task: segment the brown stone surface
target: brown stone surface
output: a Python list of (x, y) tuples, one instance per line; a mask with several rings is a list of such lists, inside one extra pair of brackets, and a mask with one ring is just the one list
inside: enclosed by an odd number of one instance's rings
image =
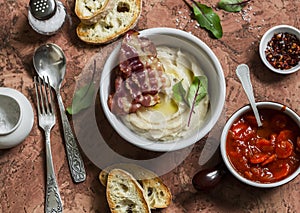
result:
[[(266, 69), (260, 59), (258, 53), (259, 41), (265, 31), (274, 25), (287, 24), (300, 28), (299, 10), (300, 6), (300, 1), (288, 0), (284, 1), (278, 0), (252, 1), (240, 13), (230, 13), (220, 10), (216, 10), (221, 19), (224, 35), (220, 40), (213, 39), (191, 19), (189, 9), (182, 0), (144, 0), (142, 15), (135, 29), (140, 30), (155, 27), (172, 27), (190, 32), (201, 39), (212, 49), (219, 59), (223, 67), (227, 85), (226, 102), (226, 117), (230, 116), (234, 111), (247, 103), (247, 99), (235, 74), (235, 67), (241, 63), (247, 63), (250, 68), (256, 98), (259, 102), (266, 100), (279, 102), (287, 105), (299, 114), (300, 110), (299, 106), (300, 82), (299, 72), (285, 76), (275, 74)], [(52, 42), (61, 46), (65, 53), (68, 61), (66, 78), (63, 83), (62, 94), (65, 106), (69, 106), (72, 100), (72, 96), (80, 80), (90, 77), (90, 73), (86, 73), (93, 58), (100, 62), (96, 65), (101, 68), (107, 55), (117, 42), (103, 46), (94, 46), (83, 43), (76, 36), (75, 29), (79, 21), (74, 12), (74, 0), (62, 1), (67, 9), (68, 17), (61, 31), (52, 36), (42, 36), (33, 31), (29, 25), (27, 19), (28, 1), (23, 0), (13, 1), (4, 1), (0, 2), (1, 17), (0, 36), (0, 87), (8, 87), (16, 89), (24, 94), (32, 104), (36, 115), (33, 82), (34, 70), (32, 64), (32, 58), (35, 48), (47, 42)], [(160, 176), (170, 188), (173, 195), (172, 203), (169, 208), (152, 212), (188, 213), (199, 212), (285, 212), (294, 213), (299, 212), (300, 206), (299, 197), (300, 193), (299, 176), (288, 184), (274, 189), (259, 189), (248, 186), (241, 183), (231, 175), (227, 175), (217, 187), (208, 192), (196, 192), (191, 183), (191, 179), (196, 172), (201, 169), (197, 162), (205, 141), (203, 140), (196, 144), (186, 158), (177, 167)], [(44, 211), (45, 176), (45, 152), (43, 132), (38, 128), (36, 116), (32, 130), (28, 137), (19, 145), (11, 149), (0, 151), (0, 213), (33, 212), (39, 213)], [(90, 161), (90, 157), (83, 154), (87, 172), (87, 179), (84, 183), (74, 184), (70, 176), (62, 135), (61, 125), (59, 118), (51, 134), (53, 159), (65, 212), (79, 213), (88, 212), (92, 213), (101, 212), (109, 212), (105, 197), (105, 190), (98, 181), (98, 175), (101, 170), (95, 162)], [(112, 129), (103, 114), (97, 93), (94, 110), (99, 127), (108, 143), (116, 152), (133, 159), (145, 159), (160, 155), (144, 151), (126, 144)], [(203, 0), (201, 3), (214, 7), (218, 1)], [(92, 132), (86, 131), (86, 141), (91, 137)], [(70, 117), (70, 121), (78, 122)]]

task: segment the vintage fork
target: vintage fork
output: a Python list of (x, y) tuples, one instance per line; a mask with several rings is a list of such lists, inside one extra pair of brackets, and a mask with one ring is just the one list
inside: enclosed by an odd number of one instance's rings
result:
[(57, 213), (62, 212), (62, 201), (59, 192), (58, 186), (55, 175), (52, 159), (50, 139), (50, 132), (52, 128), (55, 124), (56, 118), (55, 119), (54, 105), (52, 99), (52, 94), (49, 82), (49, 78), (47, 78), (47, 83), (45, 83), (45, 78), (42, 79), (37, 77), (34, 77), (35, 90), (36, 94), (37, 104), (38, 118), (39, 126), (43, 129), (45, 133), (46, 145), (46, 160), (47, 176), (46, 185), (45, 208), (45, 212), (48, 213), (56, 212)]

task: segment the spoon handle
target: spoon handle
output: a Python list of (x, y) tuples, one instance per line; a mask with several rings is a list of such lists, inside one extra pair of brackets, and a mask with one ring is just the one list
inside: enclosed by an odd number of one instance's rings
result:
[(253, 92), (253, 88), (250, 80), (250, 76), (249, 67), (245, 64), (241, 64), (237, 66), (236, 73), (245, 91), (250, 103), (256, 119), (258, 126), (261, 127), (262, 125), (258, 111), (256, 106)]
[(57, 93), (56, 91), (62, 122), (63, 126), (64, 140), (65, 138), (67, 157), (68, 161), (72, 178), (76, 183), (83, 182), (86, 178), (86, 173), (83, 161), (76, 141), (69, 122), (67, 117), (61, 96), (58, 91)]

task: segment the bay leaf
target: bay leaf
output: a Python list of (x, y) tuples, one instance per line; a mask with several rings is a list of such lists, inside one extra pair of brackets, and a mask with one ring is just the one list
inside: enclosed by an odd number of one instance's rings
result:
[(90, 83), (78, 89), (75, 93), (73, 98), (72, 105), (66, 108), (66, 110), (68, 113), (72, 115), (76, 114), (82, 110), (87, 108), (93, 103), (94, 99), (95, 91), (95, 87), (93, 83)]
[(250, 1), (248, 0), (220, 0), (218, 4), (218, 7), (228, 12), (237, 12), (241, 11), (246, 4), (246, 3)]
[(192, 7), (195, 18), (201, 27), (206, 29), (210, 31), (214, 36), (216, 38), (221, 38), (223, 34), (222, 26), (221, 25), (219, 16), (214, 12), (212, 8), (198, 2), (193, 1), (193, 5)]

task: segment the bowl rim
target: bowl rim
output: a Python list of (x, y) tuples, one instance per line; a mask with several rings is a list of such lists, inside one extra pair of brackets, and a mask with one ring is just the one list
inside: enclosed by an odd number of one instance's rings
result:
[[(103, 85), (104, 78), (103, 72), (109, 68), (110, 66), (109, 62), (116, 56), (120, 48), (121, 43), (113, 50), (105, 62), (104, 66), (100, 80), (100, 101), (104, 112), (106, 117), (111, 125), (118, 134), (124, 139), (130, 143), (144, 149), (152, 151), (165, 152), (170, 151), (174, 151), (185, 148), (194, 144), (206, 135), (213, 127), (216, 123), (222, 112), (225, 103), (226, 91), (226, 86), (225, 79), (222, 67), (219, 60), (211, 49), (201, 40), (197, 37), (185, 31), (173, 28), (163, 27), (159, 27), (157, 28), (151, 28), (140, 31), (139, 32), (141, 36), (148, 36), (161, 35), (172, 36), (178, 38), (183, 38), (186, 40), (190, 40), (190, 42), (194, 44), (201, 45), (201, 49), (211, 58), (213, 59), (215, 67), (219, 76), (220, 91), (221, 91), (219, 100), (216, 104), (218, 107), (213, 117), (206, 126), (202, 128), (202, 134), (196, 133), (196, 139), (192, 141), (185, 139), (168, 142), (160, 143), (148, 140), (140, 137), (135, 134), (135, 139), (140, 140), (138, 141), (134, 140), (119, 130), (117, 123), (120, 122), (118, 118), (109, 111), (107, 104), (107, 100), (105, 100)], [(139, 143), (143, 141), (146, 143)]]
[(300, 62), (295, 66), (291, 68), (286, 70), (282, 70), (274, 68), (266, 59), (265, 50), (267, 46), (267, 44), (273, 36), (276, 33), (283, 32), (287, 32), (293, 34), (300, 40), (300, 30), (295, 27), (288, 25), (283, 25), (277, 25), (272, 27), (266, 31), (260, 41), (259, 47), (259, 51), (260, 57), (263, 62), (267, 68), (276, 73), (283, 74), (291, 74), (300, 70)]
[(15, 125), (9, 129), (5, 131), (0, 131), (0, 135), (7, 135), (11, 133), (17, 129), (21, 122), (22, 118), (22, 112), (20, 104), (17, 99), (11, 96), (4, 94), (0, 94), (0, 96), (2, 96), (8, 99), (16, 104), (16, 113), (18, 114), (18, 118), (16, 120), (13, 125)]
[[(246, 112), (250, 110), (252, 110), (250, 104), (249, 104), (242, 107), (235, 111), (227, 121), (222, 131), (221, 137), (220, 140), (220, 150), (223, 161), (227, 168), (230, 172), (235, 177), (242, 182), (255, 187), (264, 188), (271, 188), (283, 185), (283, 184), (287, 183), (297, 177), (300, 173), (300, 165), (296, 171), (284, 179), (277, 182), (271, 183), (262, 183), (253, 181), (246, 178), (241, 175), (235, 170), (227, 156), (226, 151), (226, 140), (228, 132), (229, 129), (234, 121), (240, 116)], [(262, 102), (256, 102), (257, 107), (260, 108), (269, 108), (273, 109), (280, 110), (284, 107), (284, 112), (288, 113), (288, 114), (298, 125), (300, 128), (300, 118), (298, 114), (290, 108), (287, 106), (277, 102), (268, 101), (264, 101)]]

